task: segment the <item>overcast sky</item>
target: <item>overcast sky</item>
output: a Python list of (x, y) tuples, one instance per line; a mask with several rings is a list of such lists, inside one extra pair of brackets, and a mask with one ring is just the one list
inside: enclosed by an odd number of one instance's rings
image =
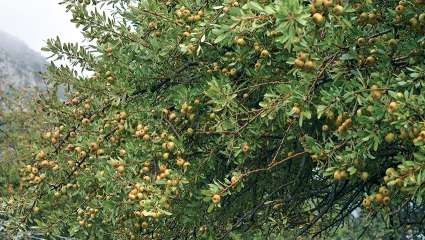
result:
[(81, 41), (82, 38), (80, 32), (76, 29), (74, 24), (70, 22), (70, 14), (65, 12), (64, 6), (58, 5), (59, 0), (0, 0), (0, 30), (1, 30), (21, 39), (30, 47), (35, 50), (40, 52), (40, 50), (44, 45), (45, 40), (59, 35), (63, 42), (74, 42)]

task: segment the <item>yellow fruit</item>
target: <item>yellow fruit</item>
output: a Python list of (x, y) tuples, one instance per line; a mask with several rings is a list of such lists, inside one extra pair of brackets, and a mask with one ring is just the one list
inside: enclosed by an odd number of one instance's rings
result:
[(38, 213), (40, 210), (40, 208), (38, 207), (34, 207), (33, 210), (34, 213)]
[(314, 5), (315, 7), (319, 7), (323, 6), (323, 4), (324, 0), (314, 0)]
[(395, 138), (395, 134), (391, 132), (389, 133), (385, 136), (385, 140), (387, 143), (391, 143), (394, 142)]
[(384, 195), (388, 195), (389, 193), (388, 187), (387, 189), (385, 186), (381, 186), (379, 189), (379, 193), (383, 194)]
[(383, 201), (384, 197), (381, 193), (379, 193), (375, 195), (375, 201), (379, 203), (381, 203)]
[(360, 38), (357, 40), (357, 44), (360, 46), (362, 46), (366, 44), (366, 39), (364, 38)]
[(369, 177), (369, 176), (368, 172), (362, 172), (361, 177), (361, 178), (363, 181), (367, 181)]
[(236, 44), (240, 46), (245, 46), (246, 42), (244, 39), (245, 38), (240, 37), (236, 39)]
[(316, 67), (315, 63), (313, 61), (309, 60), (305, 62), (304, 67), (305, 69), (310, 71), (315, 69)]
[(301, 112), (300, 108), (296, 106), (295, 105), (292, 109), (292, 111), (295, 115), (299, 115)]
[(391, 200), (390, 197), (386, 196), (387, 197), (384, 197), (383, 201), (384, 205), (387, 205), (385, 206), (389, 205)]
[(42, 150), (37, 154), (36, 158), (37, 156), (37, 159), (42, 160), (48, 155)]
[(242, 147), (242, 152), (244, 153), (248, 153), (250, 149), (250, 146), (247, 144), (243, 144)]
[(396, 6), (395, 10), (397, 14), (401, 14), (405, 11), (405, 7), (403, 5), (400, 5)]
[(363, 207), (367, 209), (370, 208), (371, 204), (371, 200), (368, 198), (364, 198), (366, 199), (363, 199), (362, 203)]
[(323, 0), (323, 5), (327, 8), (331, 7), (333, 4), (333, 0)]
[(221, 196), (217, 194), (214, 194), (211, 199), (212, 199), (213, 203), (215, 203), (216, 204), (220, 202), (221, 198)]
[(125, 171), (125, 167), (123, 165), (119, 165), (117, 168), (117, 170), (120, 174), (121, 173)]
[(367, 65), (371, 65), (375, 63), (376, 61), (375, 57), (373, 56), (368, 56), (366, 59), (366, 63)]
[(125, 149), (120, 149), (119, 152), (120, 157), (121, 156), (125, 156), (127, 152), (126, 151)]
[(175, 143), (173, 142), (170, 142), (166, 143), (166, 148), (170, 151), (174, 149), (175, 147)]
[(270, 53), (266, 50), (262, 50), (260, 54), (261, 59), (262, 58), (266, 58), (269, 57)]
[(312, 18), (314, 23), (316, 23), (318, 25), (322, 24), (324, 22), (324, 18), (322, 14), (320, 13), (316, 13), (314, 14), (313, 14)]
[(85, 125), (91, 124), (90, 123), (90, 119), (86, 118), (83, 118), (82, 120), (82, 124)]
[(343, 15), (344, 11), (344, 7), (340, 5), (336, 5), (334, 8), (334, 11), (335, 15), (339, 16), (342, 15)]

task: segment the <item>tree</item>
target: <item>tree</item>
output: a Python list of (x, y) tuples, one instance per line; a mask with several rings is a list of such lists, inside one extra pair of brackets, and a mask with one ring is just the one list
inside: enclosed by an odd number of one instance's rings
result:
[(59, 100), (54, 90), (37, 101), (40, 132), (33, 131), (39, 138), (22, 157), (27, 159), (21, 170), (22, 190), (3, 198), (2, 206), (11, 223), (6, 234), (13, 235), (22, 227), (36, 226), (38, 231), (49, 235), (96, 239), (258, 239), (329, 238), (346, 223), (367, 221), (381, 229), (377, 236), (389, 238), (424, 234), (423, 199), (425, 195), (425, 158), (424, 85), (425, 5), (423, 0), (407, 1), (347, 1), (317, 0), (313, 2), (297, 0), (263, 1), (197, 1), (63, 0), (64, 4), (73, 16), (72, 21), (82, 28), (87, 45), (62, 43), (59, 38), (48, 40), (45, 50), (51, 52), (53, 59), (67, 59), (72, 66), (58, 66), (52, 63), (44, 75), (52, 87), (66, 86), (68, 90), (66, 101)]

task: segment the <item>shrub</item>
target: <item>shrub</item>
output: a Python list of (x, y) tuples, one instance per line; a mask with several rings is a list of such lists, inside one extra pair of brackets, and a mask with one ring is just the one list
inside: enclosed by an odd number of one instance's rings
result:
[(63, 3), (72, 14), (72, 21), (82, 28), (87, 45), (62, 43), (59, 38), (48, 40), (45, 50), (51, 52), (53, 59), (65, 59), (72, 63), (70, 67), (51, 64), (44, 76), (53, 86), (68, 86), (67, 101), (60, 101), (54, 91), (37, 102), (40, 132), (34, 131), (33, 136), (40, 136), (23, 155), (26, 161), (21, 170), (22, 190), (12, 194), (5, 205), (11, 218), (52, 236), (101, 239), (251, 239), (331, 236), (332, 230), (349, 221), (351, 213), (356, 210), (362, 220), (376, 221), (382, 215), (389, 235), (398, 236), (405, 234), (406, 226), (423, 233), (423, 221), (412, 222), (421, 211), (404, 218), (409, 208), (421, 209), (425, 182), (424, 61), (424, 1), (348, 1), (317, 0), (313, 2), (297, 0), (265, 1), (170, 1), (64, 0)]

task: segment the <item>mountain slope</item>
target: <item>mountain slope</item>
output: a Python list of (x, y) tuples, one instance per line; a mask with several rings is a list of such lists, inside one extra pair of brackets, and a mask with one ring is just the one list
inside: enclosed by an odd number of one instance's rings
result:
[(37, 76), (37, 72), (43, 71), (46, 61), (40, 54), (32, 50), (24, 43), (20, 40), (4, 32), (0, 31), (0, 89), (10, 85), (17, 87), (28, 87), (41, 86), (42, 84), (41, 79)]

